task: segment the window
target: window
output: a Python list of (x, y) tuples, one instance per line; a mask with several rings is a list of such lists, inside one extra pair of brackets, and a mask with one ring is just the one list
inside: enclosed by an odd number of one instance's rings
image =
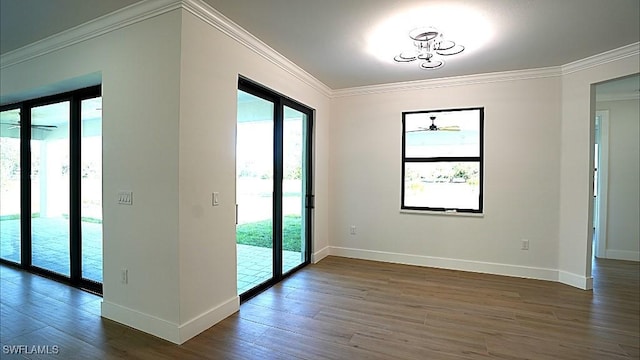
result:
[(464, 109), (432, 110), (408, 112), (403, 112), (402, 168), (401, 210), (420, 210), (450, 212), (483, 213), (483, 132), (484, 108), (468, 108)]

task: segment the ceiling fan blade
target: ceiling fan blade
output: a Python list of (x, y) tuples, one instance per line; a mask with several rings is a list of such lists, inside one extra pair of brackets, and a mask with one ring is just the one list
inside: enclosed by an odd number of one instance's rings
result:
[[(47, 130), (50, 131), (57, 128), (59, 126), (53, 125), (46, 125), (44, 124), (40, 125), (36, 124), (32, 124), (31, 127), (37, 129)], [(21, 128), (21, 125), (19, 122), (17, 123), (10, 123), (2, 122), (0, 124), (5, 125), (10, 125), (9, 129)]]
[(430, 131), (430, 129), (428, 128), (423, 127), (419, 127), (419, 128), (414, 130), (410, 130), (406, 131), (408, 133), (413, 132), (417, 132)]
[(19, 129), (20, 128), (20, 124), (18, 123), (0, 122), (1, 125), (8, 125), (7, 130)]
[(46, 128), (53, 129), (58, 127), (55, 125), (44, 125), (32, 124), (31, 127), (36, 128)]

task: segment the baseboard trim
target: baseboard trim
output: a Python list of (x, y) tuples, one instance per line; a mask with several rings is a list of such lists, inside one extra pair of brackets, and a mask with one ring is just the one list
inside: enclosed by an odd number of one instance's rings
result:
[(640, 262), (640, 252), (636, 251), (620, 250), (613, 250), (607, 249), (605, 252), (605, 257), (608, 259), (623, 260)]
[(584, 290), (591, 290), (593, 287), (593, 278), (580, 275), (560, 270), (558, 273), (558, 282), (578, 288)]
[(180, 342), (177, 344), (181, 344), (192, 338), (216, 324), (231, 315), (239, 311), (240, 305), (240, 300), (238, 296), (235, 296), (228, 300), (191, 320), (179, 326), (179, 338)]
[(312, 263), (317, 263), (321, 260), (326, 257), (330, 254), (330, 248), (331, 247), (327, 246), (322, 249), (314, 253), (312, 253), (311, 260)]
[(107, 319), (112, 320), (147, 333), (177, 344), (179, 343), (179, 337), (178, 324), (144, 313), (116, 304), (103, 300), (101, 307), (101, 316)]
[(181, 325), (116, 304), (103, 300), (101, 307), (101, 316), (136, 329), (158, 337), (176, 344), (181, 344), (226, 318), (239, 310), (239, 297), (235, 296), (212, 309)]
[(447, 269), (490, 274), (551, 281), (558, 281), (558, 271), (553, 269), (540, 268), (506, 264), (484, 262), (427, 256), (367, 250), (339, 247), (330, 247), (329, 255), (387, 262)]

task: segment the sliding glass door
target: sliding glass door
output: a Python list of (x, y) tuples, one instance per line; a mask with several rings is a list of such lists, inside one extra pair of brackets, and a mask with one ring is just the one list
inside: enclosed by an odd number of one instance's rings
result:
[(242, 78), (239, 80), (236, 153), (237, 244), (237, 260), (238, 292), (243, 300), (274, 284), (290, 273), (310, 262), (310, 224), (312, 204), (311, 187), (311, 163), (310, 150), (312, 118), (312, 110), (296, 102)]
[(47, 270), (70, 277), (70, 237), (69, 214), (69, 189), (70, 185), (69, 170), (69, 164), (70, 146), (69, 142), (70, 104), (69, 100), (31, 108), (31, 187), (31, 235), (32, 265)]
[(238, 270), (238, 293), (241, 294), (261, 284), (266, 282), (274, 277), (273, 265), (273, 200), (274, 138), (273, 140), (274, 122), (273, 118), (275, 103), (239, 90), (238, 95), (238, 113), (236, 153), (236, 180), (237, 228), (236, 234), (237, 240)]
[(282, 216), (283, 228), (282, 239), (283, 243), (282, 250), (282, 272), (285, 273), (305, 262), (306, 247), (305, 234), (306, 227), (305, 204), (307, 197), (306, 181), (308, 177), (306, 169), (307, 163), (305, 156), (307, 152), (307, 134), (308, 116), (309, 115), (284, 105), (283, 140), (283, 169), (282, 192)]
[(20, 201), (21, 194), (20, 189), (20, 143), (21, 131), (20, 126), (15, 126), (19, 123), (20, 117), (20, 113), (19, 109), (11, 109), (0, 112), (0, 258), (8, 260), (12, 262), (19, 263), (21, 259), (21, 231), (20, 226), (21, 222)]
[(102, 211), (102, 97), (95, 97), (81, 100), (81, 126), (80, 149), (81, 153), (80, 172), (80, 210), (81, 232), (81, 277), (99, 283), (103, 282), (103, 256)]
[(0, 138), (1, 144), (0, 201), (0, 260), (16, 265), (33, 272), (38, 273), (94, 291), (102, 292), (102, 177), (101, 104), (100, 87), (93, 87), (2, 107), (1, 111)]

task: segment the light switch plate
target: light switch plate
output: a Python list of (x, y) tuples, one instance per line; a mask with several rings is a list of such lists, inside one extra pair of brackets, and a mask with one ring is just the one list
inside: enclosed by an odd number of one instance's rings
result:
[(219, 192), (213, 192), (212, 195), (212, 206), (218, 206), (219, 204)]
[(133, 193), (130, 191), (119, 191), (118, 194), (118, 204), (127, 205), (132, 205), (133, 199)]

